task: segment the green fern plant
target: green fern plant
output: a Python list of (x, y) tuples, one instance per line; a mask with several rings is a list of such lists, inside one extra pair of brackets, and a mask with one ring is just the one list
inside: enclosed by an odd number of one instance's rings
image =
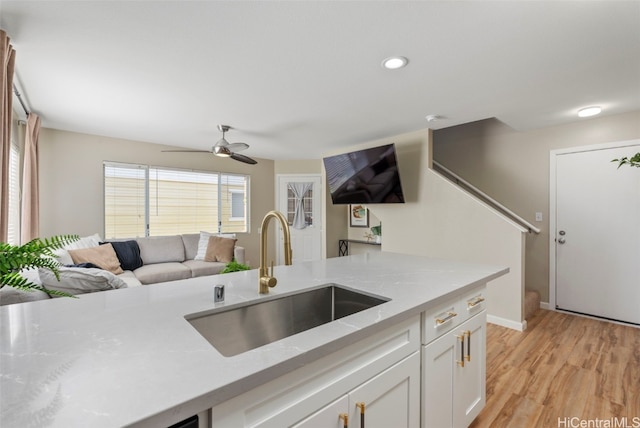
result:
[(79, 239), (79, 235), (61, 235), (43, 239), (37, 238), (30, 241), (23, 245), (13, 245), (6, 243), (0, 243), (0, 288), (7, 286), (26, 291), (40, 290), (50, 295), (73, 297), (72, 295), (55, 290), (49, 290), (38, 284), (32, 282), (20, 275), (23, 270), (34, 268), (46, 268), (53, 272), (56, 278), (60, 281), (60, 275), (59, 270), (60, 264), (55, 257), (54, 250), (61, 248), (66, 245)]
[(631, 158), (625, 157), (618, 159), (613, 159), (612, 162), (618, 162), (618, 168), (619, 168), (624, 165), (628, 165), (632, 167), (640, 167), (640, 152), (638, 153), (637, 153), (633, 156)]
[(234, 259), (226, 265), (224, 269), (220, 272), (221, 274), (226, 273), (241, 271), (248, 270), (252, 270), (250, 269), (252, 268), (247, 265), (238, 262)]

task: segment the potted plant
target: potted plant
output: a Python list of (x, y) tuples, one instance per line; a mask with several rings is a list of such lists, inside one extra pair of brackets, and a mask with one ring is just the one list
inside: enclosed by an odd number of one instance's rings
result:
[(374, 237), (376, 243), (381, 243), (381, 223), (377, 226), (371, 227), (370, 229)]
[(73, 297), (72, 295), (62, 292), (54, 290), (49, 290), (41, 285), (33, 283), (21, 275), (20, 272), (34, 268), (43, 268), (51, 270), (59, 281), (60, 277), (59, 269), (60, 264), (55, 257), (54, 250), (59, 249), (68, 244), (79, 239), (78, 235), (60, 235), (43, 239), (37, 238), (30, 241), (23, 245), (12, 245), (8, 243), (0, 243), (0, 288), (7, 286), (26, 291), (40, 290), (50, 295)]
[(235, 259), (228, 263), (227, 263), (226, 267), (220, 272), (221, 274), (240, 271), (251, 270), (251, 269), (252, 268), (247, 265), (240, 263), (238, 263)]
[(626, 157), (624, 157), (620, 159), (613, 159), (612, 162), (618, 162), (618, 168), (619, 168), (624, 165), (628, 165), (634, 167), (640, 167), (640, 151), (630, 158)]

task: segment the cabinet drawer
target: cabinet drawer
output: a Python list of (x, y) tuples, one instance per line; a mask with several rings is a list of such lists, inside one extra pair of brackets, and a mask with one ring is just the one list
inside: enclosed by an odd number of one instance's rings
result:
[(486, 285), (477, 287), (461, 296), (446, 301), (422, 313), (422, 343), (427, 344), (447, 332), (486, 309)]

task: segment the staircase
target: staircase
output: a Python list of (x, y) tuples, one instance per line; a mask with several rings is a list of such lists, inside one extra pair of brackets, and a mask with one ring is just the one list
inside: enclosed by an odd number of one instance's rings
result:
[(537, 291), (529, 290), (525, 290), (525, 311), (524, 309), (525, 315), (525, 320), (527, 320), (536, 313), (540, 306), (540, 295)]
[[(539, 234), (542, 231), (537, 227), (529, 222), (494, 199), (444, 166), (433, 160), (433, 170), (437, 172), (454, 183), (498, 212), (502, 214), (523, 228), (531, 233)], [(536, 291), (525, 289), (524, 300), (524, 319), (526, 320), (533, 316), (540, 307), (540, 294)]]

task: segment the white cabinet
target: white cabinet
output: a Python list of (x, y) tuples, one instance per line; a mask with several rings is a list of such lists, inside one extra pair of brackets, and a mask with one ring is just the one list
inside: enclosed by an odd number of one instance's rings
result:
[[(436, 320), (442, 320), (453, 313), (457, 319), (452, 327), (422, 348), (422, 428), (435, 427), (439, 428), (448, 427), (460, 428), (467, 427), (484, 407), (486, 399), (486, 314), (482, 293), (475, 292), (473, 296), (468, 296), (456, 302), (451, 302), (451, 307), (435, 316)], [(430, 317), (426, 317), (423, 328), (429, 328)], [(437, 328), (449, 320), (440, 323), (436, 322), (432, 328)]]
[(464, 352), (464, 367), (456, 363), (454, 371), (454, 386), (453, 427), (467, 427), (485, 406), (486, 400), (486, 310), (462, 325), (459, 332), (464, 332), (465, 347)]
[(411, 428), (419, 425), (420, 415), (420, 361), (419, 351), (410, 356), (366, 382), (348, 394), (331, 403), (293, 426), (297, 428), (340, 428), (345, 426), (348, 420), (348, 427), (359, 428), (365, 426), (369, 428), (376, 428), (401, 427)]
[(339, 417), (346, 414), (350, 428), (361, 428), (361, 404), (364, 404), (364, 418), (367, 428), (416, 428), (467, 427), (485, 405), (486, 345), (486, 303), (484, 299), (485, 285), (481, 285), (461, 295), (441, 302), (421, 314), (363, 338), (310, 363), (301, 363), (300, 368), (285, 374), (213, 407), (210, 422), (212, 428), (258, 427), (263, 428), (343, 428), (346, 422)]
[(420, 412), (420, 316), (415, 316), (348, 346), (214, 407), (211, 414), (211, 426), (215, 428), (259, 427), (263, 428), (304, 427), (344, 427), (338, 415), (345, 413), (348, 417), (350, 427), (360, 428), (360, 411), (357, 404), (364, 403), (367, 428), (407, 427), (412, 428), (419, 426)]
[(351, 422), (349, 426), (357, 428), (361, 427), (360, 421), (361, 417), (357, 402), (365, 405), (364, 417), (368, 428), (386, 428), (391, 427), (404, 428), (411, 428), (419, 426), (420, 416), (420, 353), (416, 352), (409, 357), (362, 385), (349, 394), (350, 402), (357, 405), (352, 405), (349, 413)]
[(299, 428), (337, 428), (344, 427), (345, 424), (343, 416), (348, 416), (349, 406), (349, 395), (344, 395), (335, 401), (317, 411), (292, 427)]
[(434, 427), (467, 427), (485, 405), (486, 343), (486, 314), (484, 311), (442, 336), (423, 348), (423, 428)]

